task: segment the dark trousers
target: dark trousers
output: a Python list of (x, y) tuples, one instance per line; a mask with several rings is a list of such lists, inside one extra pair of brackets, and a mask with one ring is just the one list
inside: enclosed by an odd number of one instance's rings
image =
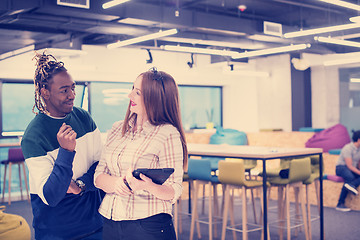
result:
[[(337, 166), (336, 167), (336, 175), (341, 177), (344, 178), (345, 183), (346, 183), (353, 185), (356, 189), (360, 184), (360, 175), (355, 174), (355, 173), (350, 170), (344, 165), (339, 165)], [(338, 202), (338, 204), (340, 204), (344, 203), (348, 193), (348, 191), (343, 185)]]
[(162, 213), (146, 218), (137, 220), (115, 221), (104, 218), (103, 231), (103, 240), (176, 240), (176, 236), (172, 220), (172, 217), (168, 214)]

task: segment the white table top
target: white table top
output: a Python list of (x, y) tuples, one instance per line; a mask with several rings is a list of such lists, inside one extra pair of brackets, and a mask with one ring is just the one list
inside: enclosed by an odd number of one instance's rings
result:
[(20, 147), (21, 146), (20, 142), (13, 142), (9, 143), (0, 143), (0, 147)]
[(188, 150), (188, 155), (205, 156), (232, 157), (240, 158), (263, 159), (268, 159), (288, 157), (315, 154), (320, 154), (324, 151), (320, 148), (291, 148), (269, 147), (254, 146), (244, 145), (232, 145), (198, 144), (190, 143), (187, 144)]

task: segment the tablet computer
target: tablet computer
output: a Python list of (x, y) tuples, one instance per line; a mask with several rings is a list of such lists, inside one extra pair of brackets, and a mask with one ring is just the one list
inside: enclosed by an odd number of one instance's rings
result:
[(164, 183), (174, 171), (174, 168), (166, 168), (152, 169), (144, 168), (140, 168), (133, 171), (133, 176), (141, 181), (140, 174), (141, 173), (148, 177), (152, 179), (153, 182), (160, 185)]

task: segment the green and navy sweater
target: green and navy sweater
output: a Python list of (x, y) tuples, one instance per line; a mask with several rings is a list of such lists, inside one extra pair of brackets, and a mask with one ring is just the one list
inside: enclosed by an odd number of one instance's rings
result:
[[(74, 239), (85, 235), (95, 231), (102, 227), (102, 219), (98, 211), (101, 201), (99, 190), (94, 186), (93, 179), (94, 172), (100, 158), (102, 146), (100, 132), (88, 112), (82, 109), (74, 107), (72, 112), (65, 117), (60, 119), (50, 117), (42, 113), (40, 113), (31, 121), (26, 130), (22, 139), (21, 145), (29, 172), (31, 200), (34, 218), (33, 219), (33, 225), (36, 239)], [(70, 152), (60, 147), (56, 137), (60, 127), (64, 122), (71, 127), (77, 134), (76, 147), (74, 152)], [(86, 189), (83, 195), (67, 194), (71, 179), (80, 179), (86, 184)]]

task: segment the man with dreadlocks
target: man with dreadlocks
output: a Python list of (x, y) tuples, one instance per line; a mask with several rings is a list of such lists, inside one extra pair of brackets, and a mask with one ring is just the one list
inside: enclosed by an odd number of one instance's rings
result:
[[(29, 171), (30, 181), (31, 202), (33, 210), (33, 226), (35, 230), (35, 236), (36, 240), (49, 239), (101, 239), (102, 233), (102, 218), (98, 211), (101, 200), (99, 190), (94, 186), (93, 181), (94, 172), (100, 158), (102, 148), (100, 133), (89, 113), (82, 109), (73, 106), (75, 97), (75, 83), (65, 68), (63, 63), (58, 61), (51, 55), (36, 53), (37, 66), (34, 79), (35, 91), (35, 101), (33, 111), (36, 115), (27, 128), (22, 139), (21, 145)], [(39, 110), (36, 114), (35, 107)]]

